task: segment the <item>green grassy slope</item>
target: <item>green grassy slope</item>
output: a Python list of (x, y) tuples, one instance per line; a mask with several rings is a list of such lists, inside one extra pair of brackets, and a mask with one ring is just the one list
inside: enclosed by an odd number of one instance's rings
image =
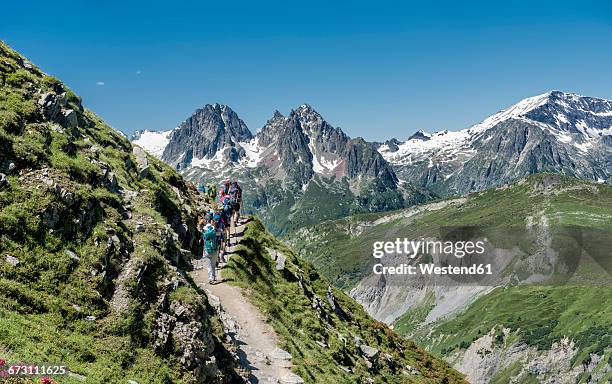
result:
[[(249, 224), (243, 240), (237, 251), (238, 255), (232, 258), (224, 273), (225, 278), (246, 289), (250, 299), (264, 314), (280, 337), (282, 345), (293, 357), (292, 362), (297, 368), (297, 373), (308, 383), (345, 383), (366, 382), (370, 379), (377, 383), (454, 383), (463, 382), (462, 377), (444, 362), (431, 356), (413, 343), (398, 336), (385, 325), (375, 321), (353, 300), (339, 290), (335, 288), (308, 263), (295, 256), (292, 251), (266, 232), (262, 224), (256, 220)], [(362, 344), (378, 349), (379, 353), (370, 367), (360, 351), (355, 339), (360, 339)], [(284, 271), (278, 271), (270, 257), (270, 252), (280, 252), (287, 257)], [(332, 308), (327, 295), (332, 295), (337, 311)], [(419, 373), (411, 375), (409, 365)]]
[[(214, 356), (227, 367), (218, 375), (219, 382), (236, 378), (225, 347), (220, 323), (209, 311), (206, 300), (176, 270), (176, 257), (180, 250), (195, 251), (196, 215), (195, 191), (187, 186), (180, 176), (167, 166), (149, 157), (149, 176), (140, 178), (130, 142), (82, 106), (80, 99), (58, 80), (46, 75), (0, 41), (0, 172), (6, 173), (8, 182), (0, 188), (0, 357), (9, 361), (67, 364), (71, 372), (85, 376), (90, 383), (125, 382), (128, 378), (143, 383), (191, 382), (208, 375), (197, 375), (192, 366), (180, 362), (186, 345), (170, 335), (167, 343), (159, 344), (153, 332), (172, 306), (181, 304), (188, 308), (188, 317), (209, 336), (214, 348), (203, 355)], [(125, 310), (114, 310), (111, 301), (119, 289), (125, 292)], [(135, 269), (123, 282), (117, 280), (128, 264)], [(55, 106), (47, 108), (38, 101), (50, 94)], [(182, 287), (184, 295), (174, 296), (176, 287)], [(74, 378), (66, 377), (61, 382), (80, 382)], [(134, 228), (139, 220), (143, 222), (144, 230)], [(124, 191), (138, 192), (128, 198)], [(173, 237), (182, 227), (184, 234)]]

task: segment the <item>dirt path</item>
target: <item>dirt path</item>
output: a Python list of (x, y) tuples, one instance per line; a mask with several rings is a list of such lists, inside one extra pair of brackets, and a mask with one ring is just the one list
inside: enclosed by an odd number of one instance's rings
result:
[[(194, 260), (195, 270), (189, 274), (198, 286), (206, 291), (213, 306), (217, 307), (225, 327), (239, 349), (238, 353), (242, 366), (251, 372), (249, 383), (303, 383), (302, 379), (297, 375), (291, 372), (291, 354), (277, 347), (278, 338), (274, 331), (256, 307), (251, 304), (244, 296), (241, 288), (227, 284), (223, 282), (213, 285), (209, 284), (206, 270), (202, 265), (201, 260)], [(243, 220), (236, 229), (236, 235), (232, 239), (232, 245), (229, 249), (230, 253), (242, 238), (246, 225)], [(222, 277), (223, 271), (220, 271)]]

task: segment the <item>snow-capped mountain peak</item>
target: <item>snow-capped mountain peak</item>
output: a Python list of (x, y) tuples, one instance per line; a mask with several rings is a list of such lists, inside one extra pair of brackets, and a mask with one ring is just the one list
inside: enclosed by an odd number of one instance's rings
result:
[(557, 91), (549, 92), (524, 99), (506, 109), (496, 113), (469, 128), (457, 131), (442, 131), (427, 135), (418, 132), (402, 143), (383, 144), (378, 148), (384, 158), (393, 165), (400, 178), (406, 180), (418, 180), (425, 187), (435, 186), (444, 192), (463, 193), (488, 187), (513, 180), (519, 175), (526, 176), (535, 172), (558, 172), (594, 180), (609, 180), (612, 170), (609, 166), (612, 138), (612, 101)]

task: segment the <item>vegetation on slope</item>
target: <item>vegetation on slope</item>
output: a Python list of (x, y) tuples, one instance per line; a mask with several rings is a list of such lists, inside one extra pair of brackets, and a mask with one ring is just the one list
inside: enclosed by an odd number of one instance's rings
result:
[[(0, 356), (11, 362), (66, 364), (72, 373), (85, 376), (92, 383), (122, 382), (129, 378), (142, 383), (193, 382), (207, 377), (222, 382), (236, 377), (229, 354), (221, 342), (222, 328), (207, 306), (206, 298), (192, 288), (177, 270), (184, 256), (195, 250), (196, 216), (195, 191), (187, 186), (179, 175), (167, 166), (149, 157), (147, 170), (139, 169), (129, 141), (82, 106), (80, 99), (58, 80), (47, 75), (0, 41), (0, 174), (8, 176), (0, 183)], [(194, 322), (203, 340), (210, 340), (211, 347), (203, 349), (197, 358), (216, 358), (224, 370), (217, 372), (200, 370), (206, 361), (197, 362), (189, 353), (190, 346), (177, 331), (180, 324)], [(80, 382), (75, 375), (64, 378), (61, 382)], [(181, 318), (174, 310), (179, 307), (185, 309)], [(184, 293), (177, 297), (177, 288)]]
[[(291, 250), (267, 233), (260, 221), (254, 220), (248, 226), (242, 243), (224, 271), (224, 277), (245, 289), (250, 299), (268, 319), (281, 339), (281, 347), (290, 352), (298, 373), (306, 382), (337, 383), (373, 382), (403, 383), (453, 383), (464, 382), (461, 376), (444, 362), (431, 356), (411, 342), (398, 336), (385, 325), (372, 319), (365, 312), (362, 307), (339, 290), (335, 288), (308, 263), (295, 256)], [(271, 257), (272, 253), (286, 257), (284, 268), (279, 271)], [(368, 357), (360, 346), (375, 348), (377, 352), (374, 357)]]

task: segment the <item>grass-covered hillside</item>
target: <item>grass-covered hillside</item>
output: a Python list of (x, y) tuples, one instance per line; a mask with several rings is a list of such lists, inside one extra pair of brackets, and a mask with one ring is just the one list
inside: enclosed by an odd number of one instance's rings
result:
[(18, 362), (66, 364), (71, 372), (60, 382), (116, 383), (134, 380), (139, 383), (200, 382), (233, 382), (238, 378), (226, 348), (220, 324), (208, 307), (206, 298), (188, 284), (179, 269), (196, 249), (197, 193), (171, 168), (141, 153), (134, 154), (129, 141), (81, 105), (81, 100), (58, 80), (44, 73), (0, 41), (0, 357), (11, 363)]
[[(249, 298), (266, 316), (281, 340), (281, 347), (290, 353), (298, 374), (308, 383), (455, 383), (464, 382), (462, 376), (443, 361), (433, 357), (410, 341), (400, 337), (384, 324), (373, 320), (359, 304), (335, 287), (315, 270), (311, 264), (300, 259), (288, 248), (267, 232), (259, 221), (255, 220), (248, 225), (245, 236), (224, 272), (224, 278), (245, 289)], [(277, 262), (272, 258), (286, 258), (283, 268), (277, 268)]]
[[(377, 318), (386, 320), (400, 333), (411, 337), (436, 355), (444, 357), (475, 382), (542, 382), (564, 378), (562, 382), (606, 382), (611, 376), (612, 341), (610, 337), (612, 285), (612, 187), (552, 174), (535, 174), (515, 184), (473, 194), (466, 197), (439, 201), (405, 210), (381, 214), (359, 215), (325, 223), (299, 231), (291, 239), (301, 256), (313, 262), (320, 271), (339, 286), (347, 290)], [(476, 226), (485, 229), (493, 242), (513, 257), (499, 287), (470, 287), (437, 286), (432, 282), (419, 285), (402, 284), (393, 279), (381, 280), (371, 275), (371, 267), (376, 261), (371, 255), (373, 241), (436, 236), (444, 226)], [(545, 279), (529, 280), (542, 271), (551, 271)]]

